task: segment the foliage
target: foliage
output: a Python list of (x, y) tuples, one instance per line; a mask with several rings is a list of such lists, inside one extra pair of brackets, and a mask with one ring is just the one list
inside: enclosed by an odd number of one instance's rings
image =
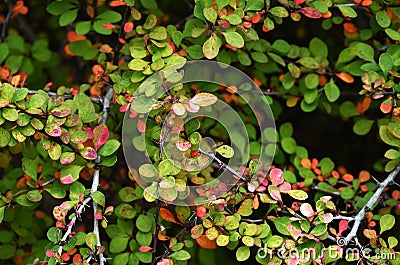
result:
[[(278, 0), (199, 0), (193, 1), (117, 0), (110, 1), (72, 0), (49, 1), (45, 8), (42, 3), (6, 0), (1, 10), (0, 77), (0, 169), (0, 260), (16, 264), (178, 264), (217, 264), (218, 256), (230, 264), (243, 261), (264, 264), (321, 264), (357, 262), (363, 263), (400, 264), (398, 224), (400, 209), (397, 175), (400, 170), (400, 109), (397, 105), (400, 93), (400, 8), (397, 1), (363, 0)], [(189, 61), (210, 60), (234, 66), (248, 74), (259, 87), (272, 110), (278, 126), (260, 132), (256, 116), (237, 92), (247, 88), (201, 82), (185, 83), (180, 68)], [(351, 152), (340, 154), (349, 160), (317, 154), (301, 143), (311, 136), (298, 133), (303, 125), (297, 121), (299, 113), (320, 113), (335, 120), (335, 126), (351, 125), (354, 135), (340, 131), (340, 140), (335, 147), (345, 144)], [(185, 116), (216, 105), (217, 100), (223, 100), (232, 106), (246, 126), (248, 147), (240, 137), (229, 137), (223, 126), (209, 118), (199, 118), (183, 124)], [(175, 200), (188, 197), (187, 188), (215, 181), (222, 171), (236, 176), (237, 182), (231, 187), (218, 181), (217, 189), (227, 192), (220, 196), (197, 189), (200, 198), (194, 205), (174, 204)], [(187, 170), (178, 167), (163, 148), (169, 133), (162, 130), (165, 121), (173, 132), (180, 157), (192, 161), (202, 157), (205, 162), (218, 162), (203, 169)], [(122, 149), (129, 146), (146, 153), (152, 162), (129, 168), (125, 162)], [(263, 151), (262, 137), (274, 144), (266, 152), (275, 154), (271, 171), (264, 172), (257, 159)], [(364, 144), (381, 147), (370, 164), (365, 157), (354, 156), (350, 150)], [(237, 146), (250, 151), (250, 157), (238, 168), (230, 167), (228, 161), (238, 156)], [(121, 145), (124, 118), (130, 120), (137, 135)], [(215, 139), (215, 155), (199, 145), (206, 136)], [(314, 256), (288, 255), (294, 249), (317, 252)], [(327, 120), (312, 120), (311, 131), (319, 131)], [(358, 255), (343, 255), (348, 248), (359, 249)], [(372, 251), (367, 256), (359, 255), (365, 247)], [(154, 74), (161, 74), (163, 80), (153, 80)], [(359, 161), (364, 169), (350, 167)], [(341, 255), (327, 255), (328, 248)], [(320, 146), (328, 144), (311, 138)], [(178, 118), (169, 124), (171, 114)], [(379, 258), (391, 254), (393, 259)]]

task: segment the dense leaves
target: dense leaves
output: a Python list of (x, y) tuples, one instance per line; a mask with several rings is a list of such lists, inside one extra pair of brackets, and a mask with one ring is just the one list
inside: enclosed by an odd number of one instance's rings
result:
[[(224, 0), (168, 1), (142, 0), (89, 1), (67, 0), (34, 3), (8, 0), (0, 9), (0, 170), (0, 259), (9, 264), (77, 264), (216, 264), (255, 261), (261, 264), (328, 264), (335, 261), (386, 264), (398, 264), (400, 260), (396, 219), (400, 216), (398, 181), (400, 154), (399, 86), (400, 68), (400, 9), (395, 1), (302, 1)], [(221, 83), (185, 82), (191, 73), (179, 70), (189, 62), (202, 59), (211, 60), (237, 67), (249, 75), (250, 79), (237, 85), (229, 85), (237, 76), (222, 76), (199, 69), (205, 80), (214, 74)], [(271, 106), (277, 127), (260, 128), (259, 120), (270, 119), (249, 104), (253, 96), (263, 98)], [(145, 154), (149, 160), (134, 168), (126, 165), (125, 160), (133, 149)], [(377, 155), (352, 153), (353, 149), (365, 145), (382, 147)], [(328, 133), (332, 139), (321, 141), (308, 132), (315, 131), (323, 137), (325, 124), (335, 121)], [(237, 115), (234, 120), (220, 108), (220, 101), (229, 104)], [(317, 255), (305, 257), (293, 254), (293, 250), (315, 251)], [(329, 157), (330, 140), (343, 154)], [(350, 255), (330, 255), (328, 247), (338, 254), (350, 248), (359, 251)], [(122, 133), (123, 116), (135, 135)], [(228, 127), (236, 128), (241, 122), (246, 136), (230, 131)], [(233, 176), (235, 183), (219, 179), (223, 172)], [(263, 94), (257, 94), (249, 83), (251, 78)], [(173, 203), (190, 198), (192, 205)], [(232, 253), (225, 258), (221, 248), (225, 248)], [(128, 137), (128, 144), (121, 144), (122, 137)], [(370, 255), (355, 255), (366, 249)], [(210, 113), (224, 117), (216, 121)], [(273, 164), (270, 170), (264, 170), (265, 164)], [(270, 161), (259, 161), (265, 154)], [(314, 121), (307, 122), (304, 113)], [(198, 193), (190, 195), (190, 187)]]

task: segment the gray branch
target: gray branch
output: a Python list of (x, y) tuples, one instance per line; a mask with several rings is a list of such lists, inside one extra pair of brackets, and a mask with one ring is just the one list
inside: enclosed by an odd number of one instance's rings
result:
[(218, 163), (222, 168), (227, 170), (232, 173), (232, 174), (245, 182), (249, 182), (248, 180), (236, 171), (230, 167), (218, 158), (212, 153), (209, 153), (204, 151), (199, 148), (198, 151), (199, 153), (208, 157), (212, 159)]
[(335, 218), (337, 219), (354, 220), (354, 223), (352, 228), (349, 234), (346, 236), (345, 241), (345, 246), (349, 244), (349, 242), (355, 239), (356, 244), (358, 240), (356, 236), (361, 222), (365, 217), (366, 212), (370, 210), (380, 197), (384, 189), (390, 184), (391, 184), (400, 171), (400, 163), (388, 176), (383, 182), (379, 183), (378, 184), (378, 188), (375, 192), (374, 194), (360, 211), (356, 216), (351, 219), (347, 217)]

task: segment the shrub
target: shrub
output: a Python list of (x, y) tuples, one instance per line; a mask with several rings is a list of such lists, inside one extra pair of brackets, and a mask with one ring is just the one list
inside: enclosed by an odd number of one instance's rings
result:
[(398, 226), (394, 224), (400, 214), (399, 191), (396, 179), (400, 169), (399, 71), (400, 61), (400, 8), (397, 1), (359, 0), (310, 1), (300, 0), (218, 0), (174, 1), (136, 0), (92, 1), (62, 0), (43, 3), (6, 0), (0, 8), (1, 35), (0, 52), (0, 164), (2, 176), (0, 180), (0, 259), (9, 264), (209, 264), (247, 262), (263, 264), (341, 264), (354, 263), (400, 264)]

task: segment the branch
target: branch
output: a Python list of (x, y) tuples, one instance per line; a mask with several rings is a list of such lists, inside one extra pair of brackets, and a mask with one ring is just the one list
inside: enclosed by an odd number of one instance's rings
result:
[(376, 190), (374, 194), (360, 211), (354, 218), (354, 224), (349, 234), (346, 236), (345, 241), (343, 246), (346, 246), (351, 240), (355, 239), (357, 243), (357, 238), (356, 238), (359, 226), (360, 226), (361, 222), (364, 218), (367, 211), (372, 208), (375, 203), (379, 198), (386, 187), (393, 182), (393, 180), (397, 175), (400, 171), (400, 163), (388, 176), (383, 182), (379, 183), (378, 184), (378, 189)]
[(7, 31), (8, 23), (10, 19), (13, 12), (13, 5), (11, 1), (12, 0), (7, 0), (9, 1), (5, 1), (8, 5), (8, 11), (5, 19), (2, 24), (1, 41), (2, 42), (6, 41), (5, 40)]
[[(46, 91), (42, 90), (50, 96), (54, 96), (63, 97), (65, 99), (73, 99), (73, 95), (58, 95), (57, 93), (49, 91)], [(93, 103), (102, 104), (103, 102), (103, 98), (99, 97), (98, 98), (90, 97), (90, 98)], [(37, 94), (39, 90), (28, 90), (28, 95), (32, 95)], [(15, 90), (19, 90), (21, 88), (15, 88)]]
[[(106, 94), (103, 101), (103, 116), (100, 122), (100, 124), (105, 124), (107, 120), (110, 106), (110, 102), (112, 98), (114, 93), (114, 89), (110, 86), (109, 89)], [(93, 177), (91, 189), (91, 193), (93, 193), (97, 191), (99, 185), (100, 175), (100, 168), (98, 165), (101, 161), (101, 157), (97, 155), (96, 161), (95, 159), (96, 166)], [(100, 247), (101, 245), (99, 229), (99, 223), (97, 218), (93, 218), (93, 233), (96, 235), (97, 239), (97, 244), (96, 242), (97, 247)], [(104, 265), (106, 261), (102, 252), (100, 253), (99, 254), (99, 259), (100, 265)], [(93, 213), (95, 214), (97, 211), (97, 204), (93, 199)]]
[(245, 182), (249, 182), (248, 180), (236, 171), (223, 162), (213, 154), (204, 151), (199, 148), (198, 151), (199, 153), (208, 157), (216, 161), (221, 167), (222, 168), (227, 170), (237, 177)]
[[(79, 215), (84, 212), (85, 208), (92, 198), (90, 196), (84, 200), (78, 207), (75, 215), (72, 219), (68, 225), (68, 229), (66, 233), (64, 235), (61, 240), (61, 242), (66, 242), (69, 236), (71, 235), (73, 226), (74, 226)], [(59, 254), (60, 256), (62, 253), (62, 245), (60, 245), (57, 251)]]
[(157, 262), (156, 251), (158, 240), (158, 235), (160, 227), (159, 222), (159, 213), (161, 205), (160, 201), (158, 199), (157, 201), (157, 206), (156, 211), (154, 215), (156, 226), (156, 230), (154, 234), (153, 235), (153, 247), (152, 256), (153, 254), (152, 260), (152, 264), (155, 264), (156, 260)]

